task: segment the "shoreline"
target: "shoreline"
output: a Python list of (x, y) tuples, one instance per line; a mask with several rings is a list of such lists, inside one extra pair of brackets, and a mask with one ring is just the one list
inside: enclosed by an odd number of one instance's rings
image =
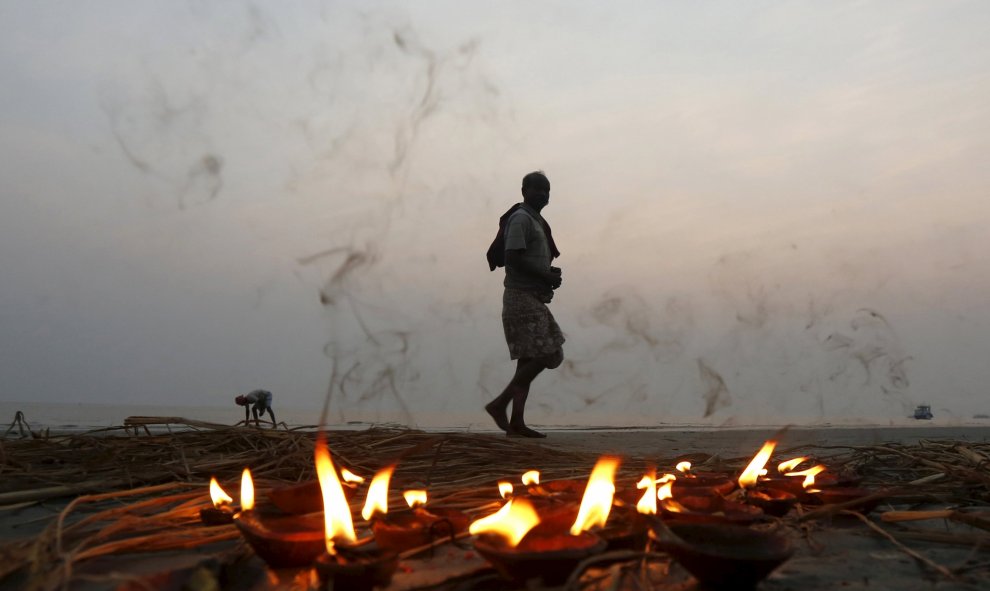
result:
[[(561, 414), (557, 420), (535, 414), (529, 419), (535, 429), (559, 431), (661, 431), (773, 429), (789, 426), (793, 429), (878, 428), (923, 428), (990, 427), (990, 418), (979, 415), (965, 418), (938, 411), (932, 420), (918, 420), (911, 417), (786, 417), (738, 416), (704, 419), (699, 416), (660, 416), (650, 422), (645, 416)], [(127, 417), (181, 417), (187, 420), (228, 425), (233, 425), (243, 419), (243, 408), (207, 406), (200, 407), (128, 404), (115, 405), (92, 403), (48, 403), (0, 400), (0, 434), (6, 431), (20, 410), (32, 429), (75, 433), (123, 426)], [(406, 417), (385, 413), (352, 414), (345, 417), (336, 412), (330, 414), (327, 428), (337, 430), (356, 430), (376, 427), (417, 429), (432, 432), (452, 431), (465, 432), (496, 432), (495, 426), (479, 406), (476, 412), (448, 412), (435, 415)], [(291, 428), (318, 424), (321, 413), (320, 409), (276, 406), (276, 418)]]

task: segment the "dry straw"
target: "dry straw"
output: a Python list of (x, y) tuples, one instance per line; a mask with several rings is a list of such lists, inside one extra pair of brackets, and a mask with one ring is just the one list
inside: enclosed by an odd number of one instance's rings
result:
[[(197, 512), (210, 504), (206, 486), (212, 475), (233, 491), (242, 469), (250, 466), (260, 493), (273, 487), (314, 479), (313, 456), (315, 428), (275, 429), (234, 428), (169, 418), (181, 429), (162, 434), (130, 434), (130, 428), (160, 424), (153, 421), (130, 425), (126, 435), (120, 428), (82, 434), (0, 440), (0, 509), (22, 508), (55, 499), (71, 499), (38, 537), (0, 545), (0, 581), (18, 571), (29, 571), (29, 589), (54, 589), (95, 577), (78, 571), (87, 562), (106, 556), (221, 547), (227, 553), (238, 536), (234, 526), (201, 527)], [(973, 510), (990, 508), (990, 444), (947, 441), (922, 441), (914, 445), (891, 444), (853, 447), (810, 447), (778, 451), (778, 455), (818, 455), (835, 471), (855, 472), (890, 506), (925, 506), (927, 510), (890, 512), (875, 519), (856, 514), (869, 526), (864, 530), (880, 535), (942, 577), (954, 578), (957, 574), (903, 545), (903, 538), (990, 549), (990, 518)], [(586, 478), (597, 457), (591, 453), (560, 450), (548, 445), (473, 433), (440, 434), (401, 429), (373, 429), (362, 431), (329, 431), (326, 436), (336, 463), (367, 477), (380, 468), (397, 462), (392, 488), (396, 494), (404, 487), (428, 487), (431, 502), (461, 509), (473, 515), (490, 511), (498, 500), (496, 481), (516, 478), (528, 469), (539, 468), (543, 479)], [(775, 525), (810, 537), (813, 528), (829, 528), (829, 519), (857, 505), (847, 504), (794, 513)], [(613, 572), (640, 570), (624, 579), (647, 581), (645, 570), (655, 555), (632, 552), (620, 565), (585, 578), (575, 575), (570, 584), (575, 588)], [(674, 458), (625, 458), (618, 478), (633, 484), (648, 466), (673, 467)], [(928, 519), (945, 519), (975, 527), (974, 533), (950, 535), (909, 528), (903, 524)], [(695, 457), (712, 470), (739, 472), (751, 458)], [(354, 499), (352, 510), (359, 512), (362, 499)]]

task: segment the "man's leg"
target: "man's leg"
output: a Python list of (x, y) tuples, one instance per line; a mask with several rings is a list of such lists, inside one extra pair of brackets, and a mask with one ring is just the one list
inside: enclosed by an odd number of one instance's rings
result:
[[(546, 368), (544, 360), (533, 358), (522, 358), (517, 361), (515, 374), (509, 384), (501, 394), (485, 407), (500, 428), (507, 432), (526, 429), (524, 422), (524, 409), (530, 386), (535, 377)], [(512, 402), (512, 419), (508, 420), (506, 416), (508, 405)], [(538, 433), (529, 429), (533, 434)], [(543, 436), (539, 434), (530, 436)]]
[[(545, 435), (529, 428), (525, 424), (524, 413), (531, 383), (546, 367), (545, 359), (540, 358), (523, 358), (518, 361), (515, 374), (506, 389), (491, 403), (485, 408), (495, 419), (497, 424), (511, 436), (538, 437), (545, 437)], [(511, 419), (506, 422), (506, 411), (510, 401), (512, 405)]]
[(496, 398), (485, 406), (485, 410), (490, 414), (498, 427), (504, 431), (508, 432), (510, 427), (507, 415), (507, 410), (509, 403), (513, 400), (515, 391), (514, 387), (523, 365), (528, 359), (523, 358), (517, 360), (517, 365), (514, 375), (509, 384)]

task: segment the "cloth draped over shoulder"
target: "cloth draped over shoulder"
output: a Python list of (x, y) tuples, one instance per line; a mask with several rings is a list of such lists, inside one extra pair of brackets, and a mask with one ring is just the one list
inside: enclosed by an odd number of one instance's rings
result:
[[(499, 227), (498, 232), (487, 252), (487, 258), (490, 269), (490, 271), (494, 271), (497, 267), (504, 267), (505, 263), (505, 230), (506, 224), (513, 213), (522, 207), (521, 202), (514, 205), (499, 218)], [(540, 221), (547, 238), (553, 259), (559, 257), (560, 253), (555, 244), (549, 224), (541, 217)]]

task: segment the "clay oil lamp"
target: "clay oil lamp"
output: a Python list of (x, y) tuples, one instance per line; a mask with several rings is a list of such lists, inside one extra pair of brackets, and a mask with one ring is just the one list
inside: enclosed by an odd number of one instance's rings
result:
[(648, 542), (649, 523), (650, 517), (657, 514), (657, 501), (655, 473), (651, 472), (641, 478), (637, 485), (637, 489), (646, 489), (634, 507), (630, 505), (613, 505), (608, 515), (606, 524), (595, 532), (607, 542), (607, 550), (643, 550)]
[(797, 496), (785, 490), (774, 488), (761, 484), (761, 477), (767, 473), (765, 467), (778, 443), (772, 439), (767, 441), (739, 477), (738, 483), (746, 502), (760, 508), (764, 513), (779, 517), (785, 515), (797, 502)]
[(735, 483), (729, 478), (723, 475), (691, 472), (692, 464), (688, 461), (682, 461), (675, 466), (675, 470), (679, 473), (672, 488), (673, 493), (679, 496), (684, 495), (700, 496), (707, 495), (725, 495), (731, 492), (735, 487)]
[[(276, 488), (269, 491), (268, 495), (273, 504), (283, 512), (291, 514), (305, 514), (319, 512), (323, 510), (321, 491), (318, 480)], [(343, 487), (346, 497), (350, 498), (356, 490), (358, 485), (364, 482), (364, 478), (342, 467), (340, 475), (344, 482)]]
[[(645, 546), (648, 536), (648, 525), (636, 510), (629, 506), (614, 506), (615, 490), (614, 477), (619, 464), (618, 458), (604, 456), (598, 460), (589, 478), (578, 513), (569, 531), (573, 535), (578, 535), (583, 532), (592, 531), (605, 541), (609, 550), (626, 549), (641, 549)], [(639, 481), (654, 480), (654, 476), (650, 475)]]
[(452, 541), (456, 536), (466, 531), (470, 523), (470, 518), (461, 511), (449, 508), (433, 506), (427, 507), (427, 490), (408, 490), (403, 492), (403, 496), (412, 513), (428, 526), (429, 538), (427, 543), (439, 538), (450, 537)]
[[(458, 534), (466, 530), (469, 524), (469, 518), (461, 512), (450, 509), (426, 509), (427, 494), (426, 490), (410, 490), (402, 493), (410, 509), (389, 512), (387, 502), (387, 484), (383, 487), (376, 487), (374, 483), (380, 480), (381, 472), (375, 478), (369, 491), (368, 501), (362, 514), (370, 523), (376, 543), (384, 550), (399, 552), (426, 545), (441, 537), (448, 537), (452, 539)], [(373, 492), (377, 498), (372, 498)], [(388, 469), (389, 476), (392, 469)]]
[(706, 495), (698, 496), (687, 494), (674, 498), (672, 491), (673, 480), (663, 484), (657, 491), (660, 512), (664, 518), (673, 521), (708, 524), (724, 524), (747, 525), (758, 521), (764, 518), (763, 512), (760, 508), (744, 503), (725, 498), (719, 495)]
[(542, 578), (546, 585), (561, 585), (581, 561), (587, 557), (604, 549), (606, 543), (596, 536), (583, 532), (578, 535), (571, 535), (566, 532), (533, 532), (540, 519), (528, 498), (521, 497), (510, 500), (495, 513), (473, 522), (468, 530), (477, 536), (474, 543), (475, 550), (488, 561), (504, 579), (523, 585), (529, 579)]
[(316, 469), (324, 502), (322, 542), (325, 551), (316, 558), (314, 565), (324, 587), (336, 590), (361, 591), (370, 591), (376, 586), (384, 587), (389, 584), (398, 565), (397, 553), (382, 550), (375, 543), (359, 545), (354, 528), (350, 508), (335, 470), (322, 433), (317, 439), (314, 450)]
[[(572, 480), (551, 481), (545, 485), (540, 483), (540, 473), (534, 469), (523, 474), (521, 479), (526, 491), (523, 495), (535, 509), (540, 516), (540, 523), (537, 527), (537, 532), (560, 532), (567, 531), (577, 516), (577, 505), (585, 483)], [(511, 496), (511, 483), (505, 482), (500, 482), (500, 493), (503, 486), (507, 487)]]
[(881, 500), (880, 498), (870, 498), (873, 493), (866, 489), (854, 487), (829, 487), (820, 489), (809, 489), (809, 495), (823, 505), (842, 504), (850, 503), (847, 508), (851, 510), (855, 510), (865, 514), (870, 512), (878, 506)]
[(872, 492), (863, 488), (847, 486), (827, 486), (819, 488), (814, 472), (805, 478), (804, 483), (806, 494), (810, 504), (819, 504), (824, 505), (843, 504), (849, 509), (858, 511), (865, 514), (870, 512), (880, 503), (881, 499), (872, 497)]
[[(536, 477), (535, 488), (542, 496), (548, 496), (556, 500), (564, 502), (578, 501), (583, 493), (586, 483), (580, 480), (572, 479), (563, 479), (547, 481), (539, 483), (539, 472), (531, 471), (522, 476), (530, 478)], [(534, 493), (534, 486), (530, 486), (530, 494)]]
[(576, 501), (580, 498), (585, 486), (585, 482), (579, 480), (569, 479), (563, 479), (541, 483), (540, 478), (540, 473), (535, 470), (530, 470), (522, 475), (522, 482), (527, 488), (527, 492), (532, 498), (541, 497), (552, 498), (564, 501)]
[(809, 501), (803, 481), (809, 474), (819, 474), (825, 470), (824, 466), (817, 465), (801, 470), (796, 470), (800, 466), (811, 463), (812, 459), (807, 457), (799, 457), (780, 462), (774, 475), (760, 476), (758, 485), (762, 488), (771, 488), (786, 491), (796, 496), (799, 502), (805, 502)]
[(654, 547), (669, 554), (701, 583), (701, 587), (719, 589), (752, 589), (793, 554), (793, 549), (788, 539), (779, 535), (733, 525), (723, 525), (656, 522), (657, 527), (651, 531)]
[(263, 515), (255, 510), (255, 492), (249, 470), (245, 469), (242, 476), (241, 493), (241, 511), (234, 518), (234, 523), (257, 555), (273, 568), (307, 567), (323, 552), (323, 534), (322, 521), (319, 515), (300, 516), (286, 515)]
[(220, 486), (215, 477), (211, 477), (210, 486), (210, 495), (213, 506), (201, 509), (200, 516), (202, 523), (208, 526), (216, 526), (229, 524), (233, 522), (233, 517), (236, 512), (233, 506), (233, 500)]

